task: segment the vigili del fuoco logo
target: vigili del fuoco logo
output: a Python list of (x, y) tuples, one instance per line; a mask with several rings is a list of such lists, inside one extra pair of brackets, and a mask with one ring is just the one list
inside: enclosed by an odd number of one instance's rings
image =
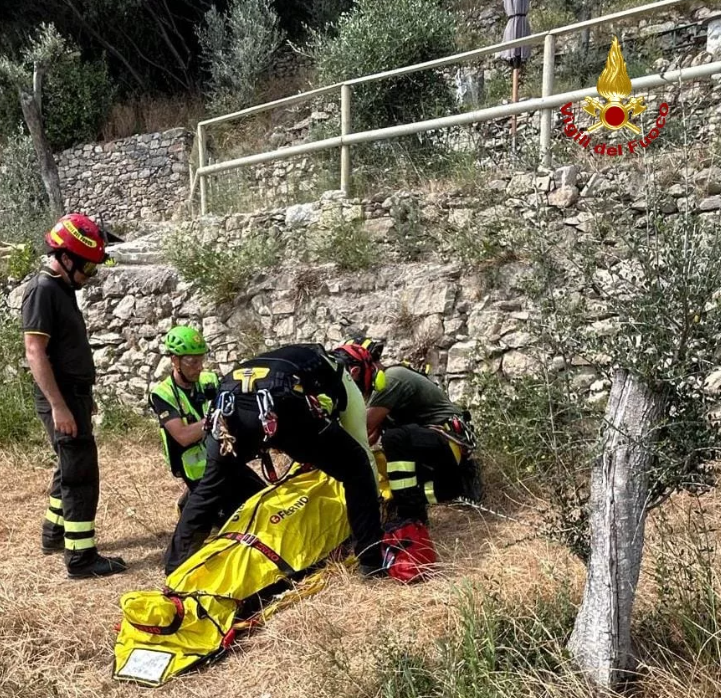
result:
[[(594, 97), (585, 97), (582, 107), (585, 112), (594, 118), (594, 122), (582, 132), (574, 122), (573, 103), (569, 102), (560, 108), (564, 124), (563, 133), (584, 148), (591, 146), (591, 134), (602, 128), (611, 132), (626, 130), (639, 137), (642, 131), (633, 120), (648, 109), (643, 97), (631, 97), (632, 87), (618, 39), (614, 37), (607, 59), (606, 65), (597, 82), (597, 91), (605, 100)], [(595, 154), (614, 156), (634, 153), (640, 148), (645, 148), (658, 137), (666, 123), (669, 107), (664, 101), (660, 106), (654, 127), (650, 129), (646, 136), (611, 145), (605, 142), (596, 143), (592, 149)]]

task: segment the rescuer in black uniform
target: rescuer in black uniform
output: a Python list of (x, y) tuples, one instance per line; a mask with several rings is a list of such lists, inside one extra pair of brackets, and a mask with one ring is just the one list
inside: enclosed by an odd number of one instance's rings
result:
[(207, 439), (207, 462), (205, 475), (188, 498), (166, 556), (166, 574), (170, 573), (202, 545), (219, 510), (231, 511), (264, 486), (246, 465), (249, 461), (271, 448), (283, 451), (296, 461), (313, 465), (342, 483), (345, 490), (348, 516), (362, 575), (382, 575), (380, 506), (375, 472), (365, 429), (365, 411), (362, 396), (343, 366), (328, 356), (320, 345), (288, 345), (243, 362), (221, 380)]
[(95, 541), (95, 518), (99, 495), (99, 474), (97, 450), (92, 428), (93, 397), (92, 391), (95, 380), (95, 367), (83, 317), (77, 303), (75, 291), (83, 287), (96, 272), (98, 265), (106, 261), (106, 237), (91, 219), (81, 214), (69, 214), (62, 217), (45, 238), (52, 257), (27, 286), (22, 300), (22, 319), (26, 357), (35, 382), (35, 407), (58, 458), (42, 530), (42, 553), (64, 552), (69, 577), (76, 578), (111, 575), (128, 569), (120, 557), (104, 557), (98, 554)]

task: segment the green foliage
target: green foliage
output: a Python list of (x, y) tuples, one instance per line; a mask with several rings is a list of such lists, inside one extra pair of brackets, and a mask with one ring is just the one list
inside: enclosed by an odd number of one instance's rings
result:
[[(314, 49), (320, 79), (325, 84), (426, 61), (453, 53), (455, 49), (455, 25), (453, 15), (434, 0), (398, 0), (392, 3), (381, 0), (359, 0), (353, 12), (343, 15), (337, 24), (337, 36), (315, 36)], [(359, 86), (353, 89), (353, 129), (377, 128), (436, 116), (447, 111), (452, 104), (451, 93), (442, 75), (435, 71), (421, 71), (408, 76)]]
[(31, 244), (26, 243), (14, 246), (9, 254), (6, 258), (0, 259), (0, 279), (11, 279), (20, 281), (37, 268), (39, 259), (35, 249)]
[(46, 201), (46, 196), (38, 171), (37, 161), (30, 137), (17, 130), (0, 149), (0, 221), (2, 225), (1, 240), (12, 243), (30, 242), (36, 248), (40, 247), (43, 233), (51, 226), (51, 217)]
[(0, 411), (0, 444), (40, 442), (43, 436), (42, 428), (35, 414), (33, 395), (33, 382), (29, 372), (22, 367), (24, 356), (23, 337), (19, 321), (5, 309), (0, 309), (0, 364), (2, 368), (2, 378), (0, 382), (0, 403), (3, 407)]
[(197, 32), (201, 48), (201, 60), (209, 76), (208, 96), (211, 110), (216, 113), (232, 112), (248, 106), (252, 98), (260, 75), (269, 67), (272, 55), (280, 45), (282, 38), (278, 25), (278, 17), (269, 0), (231, 0), (227, 11), (221, 14), (214, 5), (206, 14), (203, 25)]
[(473, 409), (474, 423), (484, 425), (478, 432), (478, 456), (485, 467), (499, 471), (512, 487), (532, 488), (542, 493), (551, 504), (545, 516), (546, 526), (545, 534), (566, 544), (573, 553), (583, 560), (587, 559), (589, 548), (586, 504), (588, 499), (588, 472), (594, 452), (601, 415), (597, 408), (589, 405), (574, 392), (563, 375), (541, 378), (529, 376), (507, 382), (497, 374), (484, 373), (474, 376), (474, 383), (479, 399)]
[[(628, 214), (605, 210), (602, 202), (594, 212), (595, 226), (572, 242), (557, 228), (542, 220), (536, 221), (543, 233), (528, 235), (523, 252), (534, 264), (536, 285), (528, 288), (539, 307), (538, 333), (542, 343), (567, 361), (576, 356), (597, 365), (610, 379), (618, 366), (633, 373), (652, 390), (662, 393), (667, 412), (653, 437), (658, 437), (651, 476), (651, 507), (678, 488), (697, 490), (709, 484), (709, 473), (704, 463), (712, 461), (719, 448), (719, 433), (707, 418), (710, 402), (702, 387), (707, 374), (717, 363), (717, 339), (721, 330), (721, 309), (718, 291), (721, 286), (721, 268), (717, 263), (721, 250), (721, 228), (717, 221), (689, 213), (670, 215), (663, 212), (663, 191), (657, 187), (656, 164), (648, 157), (640, 192), (649, 206), (643, 228), (633, 224)], [(680, 154), (675, 168), (685, 178), (684, 157)], [(589, 316), (599, 320), (600, 327), (592, 327)]]
[(239, 293), (243, 292), (255, 274), (276, 264), (279, 256), (279, 245), (273, 238), (254, 236), (243, 241), (240, 246), (226, 249), (219, 249), (213, 245), (201, 243), (189, 245), (187, 234), (178, 232), (169, 237), (164, 248), (166, 257), (171, 264), (176, 267), (185, 280), (196, 285), (204, 294), (218, 303), (230, 301)]
[(566, 674), (567, 657), (564, 647), (572, 629), (576, 610), (564, 584), (548, 600), (537, 592), (521, 604), (508, 605), (494, 593), (486, 593), (478, 600), (471, 588), (463, 588), (460, 593), (460, 622), (457, 634), (438, 641), (438, 656), (430, 656), (398, 641), (384, 641), (377, 663), (379, 675), (377, 693), (381, 698), (475, 698), (479, 696), (491, 698), (536, 695), (535, 690)]
[(146, 438), (157, 438), (157, 420), (137, 413), (127, 405), (123, 404), (115, 393), (106, 391), (97, 395), (96, 402), (99, 417), (98, 436), (102, 438), (122, 437), (140, 440)]
[(109, 76), (106, 61), (102, 60), (90, 62), (84, 61), (76, 53), (57, 64), (57, 68), (48, 74), (43, 88), (43, 107), (46, 135), (53, 149), (57, 151), (70, 147), (78, 143), (85, 143), (97, 140), (100, 130), (114, 100), (116, 89)]
[(356, 271), (369, 268), (374, 260), (374, 247), (371, 240), (359, 222), (343, 222), (339, 223), (330, 230), (324, 233), (316, 249), (316, 253), (321, 261), (335, 263), (341, 271)]

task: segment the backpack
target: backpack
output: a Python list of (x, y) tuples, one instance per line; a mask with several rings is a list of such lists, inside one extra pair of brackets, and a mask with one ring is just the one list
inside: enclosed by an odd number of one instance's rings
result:
[(382, 539), (383, 566), (391, 577), (403, 583), (409, 583), (426, 580), (430, 576), (434, 564), (437, 560), (437, 555), (426, 526), (419, 521), (411, 520), (404, 520), (387, 527)]

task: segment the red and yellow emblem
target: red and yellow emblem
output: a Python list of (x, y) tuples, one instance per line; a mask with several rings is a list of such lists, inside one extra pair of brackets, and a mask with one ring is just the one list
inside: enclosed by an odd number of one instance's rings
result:
[(597, 91), (606, 101), (593, 97), (586, 97), (583, 104), (583, 110), (598, 120), (589, 127), (585, 132), (590, 133), (602, 127), (612, 131), (627, 128), (638, 136), (640, 128), (630, 121), (630, 117), (636, 117), (647, 109), (643, 97), (635, 97), (628, 99), (632, 91), (632, 86), (618, 39), (614, 37), (607, 59), (606, 65), (597, 82)]

